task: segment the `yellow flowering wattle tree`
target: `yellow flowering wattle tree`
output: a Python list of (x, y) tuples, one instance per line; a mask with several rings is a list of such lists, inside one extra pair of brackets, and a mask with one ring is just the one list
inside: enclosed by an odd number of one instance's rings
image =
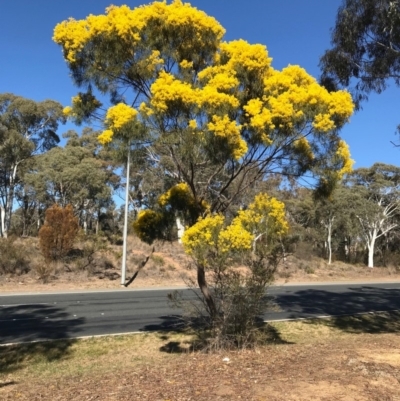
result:
[[(203, 295), (203, 302), (206, 326), (211, 330), (212, 345), (220, 347), (233, 346), (242, 347), (251, 344), (260, 339), (257, 318), (262, 315), (267, 305), (265, 296), (266, 288), (273, 278), (281, 253), (281, 240), (288, 230), (283, 203), (260, 192), (246, 210), (241, 210), (231, 222), (221, 214), (207, 215), (185, 231), (182, 240), (186, 252), (193, 257), (197, 270), (197, 282)], [(211, 285), (206, 282), (206, 275)]]
[[(74, 119), (82, 120), (94, 115), (100, 116), (102, 104), (94, 95), (107, 95), (114, 108), (120, 103), (130, 105), (132, 117), (146, 125), (149, 145), (141, 154), (150, 169), (158, 168), (167, 178), (163, 192), (180, 183), (186, 183), (193, 197), (193, 201), (199, 205), (206, 201), (211, 212), (223, 212), (256, 182), (263, 179), (272, 171), (297, 177), (306, 173), (314, 174), (322, 187), (337, 179), (350, 170), (352, 164), (347, 146), (339, 137), (338, 131), (347, 122), (353, 111), (351, 96), (345, 91), (329, 92), (303, 69), (293, 65), (278, 71), (273, 68), (266, 47), (260, 44), (250, 44), (243, 40), (223, 42), (224, 29), (216, 20), (186, 3), (176, 0), (171, 3), (157, 2), (132, 9), (126, 6), (110, 6), (104, 15), (91, 15), (82, 20), (69, 19), (55, 26), (53, 40), (61, 46), (75, 84), (84, 89), (73, 101), (67, 112)], [(110, 126), (100, 139), (104, 142), (117, 140)]]
[[(298, 178), (306, 174), (313, 175), (319, 189), (328, 190), (353, 166), (348, 147), (339, 135), (340, 128), (347, 122), (353, 111), (351, 96), (345, 91), (329, 92), (299, 66), (291, 65), (280, 71), (273, 68), (266, 47), (260, 44), (250, 44), (243, 40), (223, 41), (224, 29), (214, 18), (180, 0), (170, 2), (162, 1), (131, 9), (126, 6), (110, 6), (104, 15), (91, 15), (82, 20), (69, 19), (55, 26), (53, 40), (61, 46), (74, 83), (83, 89), (64, 112), (77, 123), (94, 117), (103, 118), (105, 129), (98, 139), (104, 144), (119, 145), (121, 140), (135, 141), (141, 132), (134, 157), (142, 177), (152, 177), (150, 181), (141, 181), (140, 199), (153, 210), (141, 213), (134, 227), (139, 235), (148, 242), (163, 236), (172, 220), (164, 217), (174, 213), (182, 217), (187, 225), (219, 227), (217, 243), (219, 252), (226, 246), (248, 241), (236, 234), (255, 235), (268, 219), (258, 219), (250, 209), (243, 211), (227, 226), (215, 223), (230, 210), (231, 217), (243, 204), (243, 196), (272, 173)], [(112, 108), (102, 111), (107, 100)], [(199, 268), (199, 280), (206, 281)], [(160, 189), (155, 189), (155, 182), (161, 182)]]

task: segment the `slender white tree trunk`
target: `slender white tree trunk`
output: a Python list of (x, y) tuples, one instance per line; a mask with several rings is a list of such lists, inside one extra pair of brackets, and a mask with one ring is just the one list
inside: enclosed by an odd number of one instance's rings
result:
[(369, 268), (373, 268), (374, 266), (374, 262), (373, 258), (374, 254), (374, 249), (375, 243), (377, 236), (377, 231), (378, 230), (374, 229), (371, 234), (369, 243), (367, 244), (368, 248), (368, 266)]
[(177, 232), (178, 240), (179, 243), (182, 243), (181, 239), (184, 233), (185, 229), (181, 222), (180, 218), (178, 217), (176, 217)]
[(5, 210), (3, 206), (0, 206), (0, 210), (1, 228), (1, 236), (5, 238), (7, 238), (7, 233), (5, 229)]
[(327, 242), (328, 248), (328, 265), (330, 265), (332, 260), (332, 246), (331, 242), (332, 236), (332, 223), (331, 220), (328, 224), (327, 228), (328, 230)]

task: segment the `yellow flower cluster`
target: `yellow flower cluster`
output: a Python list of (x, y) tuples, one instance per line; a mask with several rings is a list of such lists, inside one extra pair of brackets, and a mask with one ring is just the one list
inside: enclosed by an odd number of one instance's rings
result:
[(221, 253), (225, 254), (230, 252), (243, 251), (251, 249), (254, 236), (250, 232), (245, 229), (239, 220), (234, 220), (231, 224), (224, 229), (220, 231), (218, 239), (218, 248)]
[(207, 85), (202, 88), (195, 88), (190, 84), (177, 79), (171, 74), (164, 71), (161, 71), (156, 81), (152, 84), (151, 89), (152, 96), (151, 101), (151, 105), (158, 111), (164, 112), (168, 110), (169, 105), (173, 104), (178, 101), (188, 107), (195, 107), (200, 108), (204, 107), (212, 109), (227, 107), (235, 108), (239, 106), (239, 102), (234, 96), (219, 92), (217, 88), (210, 85)]
[(95, 16), (91, 15), (84, 20), (77, 21), (70, 19), (59, 24), (55, 27), (53, 38), (55, 42), (63, 46), (65, 57), (67, 61), (72, 63), (76, 61), (79, 54), (88, 42), (98, 36), (116, 37), (124, 41), (132, 47), (140, 43), (144, 31), (149, 24), (168, 31), (176, 31), (183, 30), (188, 27), (194, 27), (199, 36), (198, 41), (205, 41), (212, 37), (219, 42), (225, 31), (216, 20), (186, 3), (177, 0), (169, 4), (165, 2), (155, 2), (148, 5), (131, 9), (125, 5), (119, 7), (113, 6), (106, 9), (106, 15)]
[(151, 107), (150, 107), (144, 102), (142, 102), (139, 107), (139, 110), (142, 116), (147, 117), (148, 117), (154, 114), (154, 112)]
[(288, 230), (288, 224), (285, 215), (285, 208), (283, 202), (280, 201), (263, 193), (259, 193), (255, 198), (253, 202), (249, 205), (248, 209), (239, 212), (238, 216), (234, 219), (233, 224), (237, 219), (249, 232), (256, 233), (260, 233), (264, 232), (270, 235), (284, 235)]
[(190, 69), (193, 67), (193, 63), (191, 60), (190, 62), (186, 60), (182, 60), (179, 64), (182, 69)]
[(115, 132), (122, 128), (135, 119), (138, 113), (135, 109), (123, 103), (120, 103), (116, 105), (109, 108), (106, 114), (105, 123), (108, 128), (101, 133), (98, 137), (98, 141), (103, 145), (106, 145), (112, 141)]
[(106, 114), (106, 125), (112, 129), (117, 130), (121, 128), (126, 124), (133, 121), (137, 115), (137, 111), (131, 107), (123, 103), (118, 103), (118, 104), (109, 108)]
[(199, 219), (198, 222), (186, 230), (182, 238), (182, 242), (185, 248), (185, 252), (196, 257), (201, 257), (205, 258), (205, 249), (210, 248), (220, 255), (250, 250), (256, 234), (267, 234), (270, 238), (285, 234), (289, 228), (285, 216), (284, 204), (276, 199), (265, 194), (260, 194), (255, 197), (254, 202), (250, 204), (248, 209), (244, 211), (240, 211), (237, 217), (233, 219), (232, 223), (226, 227), (224, 224), (224, 217), (220, 215), (210, 215), (203, 219)]
[(173, 75), (163, 71), (161, 71), (157, 80), (152, 84), (151, 89), (152, 94), (151, 103), (152, 106), (159, 111), (164, 111), (168, 110), (168, 103), (179, 101), (188, 106), (196, 104), (198, 94), (198, 90), (192, 88), (190, 84), (176, 79)]
[(215, 135), (226, 139), (232, 150), (233, 157), (237, 160), (244, 156), (248, 149), (247, 144), (240, 136), (240, 130), (241, 126), (237, 125), (235, 121), (231, 121), (227, 115), (223, 116), (224, 117), (214, 116), (212, 118), (212, 122), (209, 122), (207, 125), (208, 130), (214, 133)]
[(63, 108), (63, 114), (67, 117), (71, 116), (73, 112), (73, 110), (71, 106), (67, 106)]
[(199, 79), (203, 82), (220, 90), (225, 91), (237, 88), (239, 84), (238, 74), (245, 70), (250, 73), (256, 72), (261, 76), (266, 75), (270, 67), (271, 59), (269, 57), (265, 46), (260, 44), (250, 44), (243, 40), (234, 41), (221, 43), (220, 48), (220, 52), (216, 61), (215, 65), (208, 67), (199, 73)]
[(105, 145), (106, 145), (113, 141), (112, 140), (114, 134), (113, 131), (108, 129), (109, 130), (104, 130), (97, 138), (100, 144), (104, 146)]
[(268, 133), (275, 129), (284, 127), (291, 128), (302, 123), (306, 119), (310, 119), (315, 130), (321, 132), (327, 132), (335, 128), (336, 120), (341, 124), (347, 121), (353, 112), (354, 107), (350, 94), (342, 90), (331, 94), (303, 69), (298, 66), (290, 66), (280, 71), (270, 70), (264, 81), (264, 95), (262, 99), (251, 99), (244, 108), (250, 118), (250, 126), (264, 135), (264, 141), (268, 137)]
[(352, 167), (355, 161), (351, 159), (351, 157), (349, 147), (347, 143), (343, 140), (340, 140), (338, 146), (336, 153), (336, 154), (339, 158), (343, 164), (343, 165), (342, 169), (338, 172), (338, 176), (340, 180), (344, 175), (349, 173), (352, 171)]
[(158, 202), (161, 207), (164, 207), (169, 204), (174, 207), (178, 209), (182, 209), (186, 207), (190, 206), (194, 204), (194, 199), (189, 187), (186, 183), (179, 183), (171, 188), (166, 192), (159, 197)]
[(196, 129), (197, 128), (197, 124), (196, 120), (190, 120), (188, 126), (193, 129)]
[[(241, 126), (237, 125), (235, 121), (231, 121), (227, 115), (220, 117), (212, 114), (217, 110), (236, 109), (239, 105), (239, 100), (233, 95), (222, 92), (220, 92), (220, 82), (211, 80), (201, 88), (195, 87), (188, 83), (180, 80), (165, 71), (161, 71), (157, 80), (152, 84), (151, 88), (152, 96), (150, 102), (151, 106), (158, 112), (165, 112), (172, 108), (176, 107), (176, 104), (182, 104), (186, 107), (195, 110), (208, 110), (212, 113), (210, 116), (210, 121), (207, 125), (207, 129), (215, 135), (226, 139), (233, 158), (239, 160), (248, 150), (246, 142), (241, 137), (240, 132)], [(197, 127), (197, 121), (193, 119), (188, 122), (189, 127), (193, 129)]]
[(196, 255), (205, 247), (215, 247), (218, 242), (218, 236), (224, 224), (224, 217), (221, 215), (211, 215), (199, 219), (196, 224), (187, 229), (182, 236), (182, 243), (185, 249), (185, 252), (190, 255)]
[(137, 220), (133, 224), (133, 228), (135, 232), (141, 240), (150, 243), (156, 238), (156, 232), (162, 222), (163, 218), (163, 214), (150, 210), (143, 210), (139, 212)]
[(264, 73), (269, 69), (272, 59), (268, 57), (268, 53), (266, 47), (260, 44), (250, 44), (243, 40), (235, 40), (237, 41), (226, 42), (222, 43), (220, 48), (221, 50), (221, 59), (227, 58), (228, 60), (227, 65), (228, 69), (239, 71), (243, 69), (250, 71), (257, 71)]

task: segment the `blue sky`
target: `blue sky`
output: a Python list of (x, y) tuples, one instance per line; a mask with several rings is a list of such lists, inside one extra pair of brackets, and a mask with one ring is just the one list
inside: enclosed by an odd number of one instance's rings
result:
[[(91, 0), (71, 0), (67, 1), (45, 0), (5, 0), (1, 2), (0, 25), (2, 33), (0, 37), (0, 92), (10, 92), (35, 100), (54, 99), (67, 106), (78, 90), (72, 83), (60, 49), (51, 39), (54, 26), (69, 17), (77, 19), (85, 18), (89, 14), (101, 14), (109, 4), (126, 4), (133, 8), (147, 1)], [(273, 60), (273, 68), (280, 69), (290, 64), (298, 64), (307, 70), (311, 75), (318, 77), (320, 73), (318, 66), (319, 58), (329, 46), (330, 38), (330, 30), (334, 25), (337, 8), (341, 5), (341, 0), (192, 0), (191, 4), (215, 17), (226, 29), (226, 40), (243, 38), (251, 43), (261, 43), (266, 45)], [(361, 111), (353, 116), (350, 123), (342, 130), (342, 137), (349, 143), (352, 155), (356, 162), (355, 167), (367, 167), (378, 161), (393, 164), (399, 164), (400, 156), (400, 148), (395, 148), (389, 141), (396, 141), (395, 130), (400, 121), (399, 108), (399, 89), (392, 85), (387, 91), (380, 95), (372, 95)], [(73, 126), (70, 124), (59, 128), (59, 135)]]

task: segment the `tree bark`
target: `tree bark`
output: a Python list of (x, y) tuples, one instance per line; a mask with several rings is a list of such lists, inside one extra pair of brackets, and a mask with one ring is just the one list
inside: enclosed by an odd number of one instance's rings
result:
[(0, 206), (0, 214), (1, 226), (0, 228), (1, 232), (1, 236), (5, 238), (7, 238), (7, 233), (5, 229), (5, 210), (3, 206)]
[(217, 312), (214, 300), (209, 290), (206, 280), (205, 275), (205, 271), (204, 266), (198, 265), (197, 268), (197, 274), (198, 284), (201, 291), (204, 297), (206, 303), (209, 310), (210, 315), (213, 320), (217, 316)]
[(374, 250), (375, 238), (373, 237), (368, 245), (368, 266), (369, 268), (373, 268), (374, 266), (374, 262), (373, 258), (374, 254)]
[(178, 243), (182, 243), (182, 241), (181, 239), (184, 233), (185, 229), (185, 228), (181, 222), (180, 218), (178, 217), (176, 217), (177, 234), (178, 238)]
[(328, 245), (328, 265), (330, 265), (332, 260), (332, 223), (330, 220), (327, 227), (328, 231), (327, 243)]

